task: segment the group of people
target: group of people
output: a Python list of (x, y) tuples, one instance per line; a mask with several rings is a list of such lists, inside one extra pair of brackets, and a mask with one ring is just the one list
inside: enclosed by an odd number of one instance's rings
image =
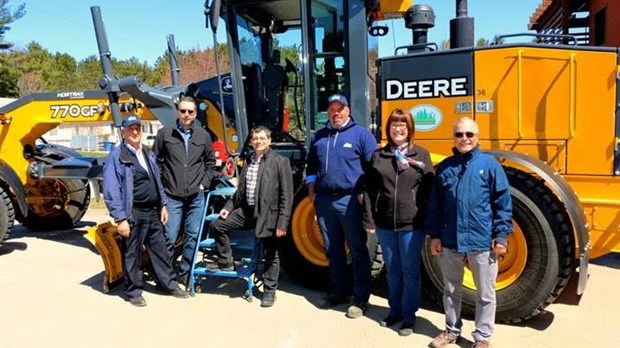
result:
[[(387, 144), (379, 149), (373, 135), (351, 117), (348, 99), (339, 93), (328, 98), (328, 123), (315, 134), (307, 159), (306, 184), (309, 198), (314, 205), (329, 264), (330, 291), (318, 306), (325, 309), (348, 303), (346, 317), (360, 318), (368, 311), (371, 282), (371, 262), (367, 245), (368, 234), (376, 233), (383, 252), (389, 289), (388, 301), (390, 309), (380, 326), (389, 327), (401, 322), (398, 333), (404, 337), (413, 333), (421, 294), (420, 255), (426, 236), (431, 236), (431, 254), (439, 256), (444, 285), (445, 330), (431, 341), (430, 347), (444, 347), (459, 340), (461, 333), (461, 287), (466, 261), (472, 271), (477, 291), (474, 339), (474, 348), (488, 347), (494, 327), (496, 305), (494, 285), (498, 270), (497, 258), (506, 253), (508, 234), (512, 232), (512, 208), (509, 185), (501, 166), (493, 157), (480, 151), (478, 125), (470, 118), (460, 118), (453, 125), (454, 153), (434, 168), (428, 151), (415, 141), (415, 123), (409, 111), (395, 108), (388, 118), (385, 129)], [(127, 298), (136, 306), (147, 305), (142, 295), (141, 245), (145, 244), (156, 277), (165, 291), (178, 298), (189, 296), (177, 283), (186, 285), (201, 223), (206, 191), (215, 175), (213, 151), (208, 133), (196, 122), (196, 101), (184, 96), (178, 103), (176, 124), (162, 128), (157, 135), (152, 151), (141, 145), (141, 123), (137, 115), (129, 115), (122, 122), (124, 141), (111, 152), (104, 166), (104, 199), (121, 235)], [(280, 268), (278, 240), (286, 235), (293, 203), (293, 182), (288, 159), (271, 150), (271, 132), (265, 126), (257, 126), (250, 131), (250, 142), (254, 151), (240, 172), (238, 188), (210, 228), (217, 245), (217, 261), (208, 267), (215, 271), (231, 271), (235, 269), (228, 232), (234, 229), (253, 227), (262, 244), (264, 271), (262, 307), (274, 306)], [(185, 236), (178, 278), (172, 268), (175, 245), (182, 222)], [(353, 275), (349, 276), (349, 258)]]
[[(445, 347), (460, 340), (462, 324), (461, 318), (462, 282), (466, 261), (472, 271), (477, 293), (475, 317), (474, 348), (488, 348), (494, 325), (496, 308), (495, 281), (498, 271), (497, 258), (507, 252), (507, 239), (512, 230), (512, 207), (509, 184), (501, 166), (493, 157), (480, 151), (478, 125), (471, 118), (460, 118), (453, 125), (454, 146), (453, 155), (445, 159), (434, 169), (427, 150), (415, 142), (415, 124), (410, 111), (394, 109), (387, 119), (385, 130), (387, 144), (379, 149), (370, 132), (353, 119), (346, 96), (335, 94), (328, 99), (328, 121), (325, 127), (317, 132), (308, 155), (306, 177), (309, 198), (313, 200), (329, 263), (331, 291), (321, 302), (321, 307), (328, 308), (351, 301), (346, 313), (348, 318), (359, 318), (367, 312), (371, 277), (367, 233), (376, 233), (381, 246), (387, 272), (389, 313), (379, 324), (386, 328), (402, 322), (398, 335), (406, 336), (413, 333), (421, 293), (420, 255), (426, 236), (430, 235), (432, 255), (439, 256), (444, 285), (443, 299), (446, 329), (430, 342), (429, 347)], [(345, 242), (348, 247), (353, 271), (352, 284), (347, 276), (347, 253)]]

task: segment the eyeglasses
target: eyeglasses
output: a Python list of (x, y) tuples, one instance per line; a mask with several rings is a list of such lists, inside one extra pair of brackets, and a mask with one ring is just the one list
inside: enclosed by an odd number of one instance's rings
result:
[(477, 135), (476, 133), (469, 131), (467, 132), (455, 132), (454, 135), (455, 138), (459, 138), (459, 139), (465, 136), (468, 138), (472, 138)]
[(190, 115), (194, 114), (195, 112), (195, 110), (185, 109), (180, 109), (178, 110), (180, 114), (186, 114), (186, 113)]
[(405, 129), (407, 128), (407, 124), (403, 123), (403, 124), (392, 123), (390, 126), (390, 128), (397, 129)]

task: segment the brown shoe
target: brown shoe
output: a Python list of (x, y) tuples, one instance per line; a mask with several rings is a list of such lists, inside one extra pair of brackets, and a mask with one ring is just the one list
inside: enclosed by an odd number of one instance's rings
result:
[(446, 347), (450, 344), (454, 343), (458, 343), (460, 336), (456, 334), (452, 333), (448, 331), (444, 331), (437, 336), (430, 342), (429, 347), (434, 348), (442, 348)]
[(472, 346), (472, 348), (489, 348), (490, 346), (490, 345), (489, 341), (481, 340), (477, 340)]

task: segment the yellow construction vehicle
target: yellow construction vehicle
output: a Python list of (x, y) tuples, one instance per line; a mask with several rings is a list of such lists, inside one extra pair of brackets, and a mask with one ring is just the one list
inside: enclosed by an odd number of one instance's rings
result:
[[(313, 134), (326, 120), (326, 95), (340, 91), (348, 97), (355, 120), (368, 126), (381, 142), (386, 117), (395, 106), (411, 110), (416, 122), (416, 139), (440, 158), (451, 153), (452, 143), (451, 126), (458, 117), (470, 116), (480, 123), (483, 147), (498, 158), (505, 168), (513, 191), (515, 233), (511, 236), (509, 254), (501, 261), (498, 279), (498, 321), (518, 322), (535, 316), (563, 292), (573, 274), (579, 295), (586, 288), (588, 258), (620, 250), (620, 94), (618, 86), (619, 56), (617, 49), (531, 43), (494, 45), (474, 48), (473, 19), (467, 16), (466, 1), (457, 1), (457, 17), (451, 21), (451, 50), (438, 50), (438, 45), (426, 42), (427, 30), (433, 26), (434, 15), (430, 6), (412, 5), (409, 1), (313, 0), (263, 1), (213, 0), (208, 10), (212, 26), (219, 13), (226, 24), (236, 125), (252, 124), (255, 117), (265, 117), (265, 110), (255, 93), (262, 90), (259, 69), (265, 69), (277, 43), (295, 42), (298, 53), (295, 100), (303, 100), (302, 105), (291, 109), (304, 120), (305, 143), (275, 143), (274, 148), (291, 158), (297, 191), (290, 233), (282, 254), (287, 273), (304, 284), (319, 287), (326, 284), (328, 264), (313, 210), (303, 184), (305, 152)], [(377, 20), (395, 17), (404, 17), (406, 26), (412, 30), (413, 45), (397, 49), (393, 56), (376, 60), (376, 76), (369, 58), (376, 51), (374, 36), (388, 34), (388, 26), (375, 25)], [(440, 298), (443, 285), (436, 261), (425, 251), (423, 258), (426, 272), (424, 290), (436, 299)], [(469, 274), (464, 283), (466, 289), (464, 311), (472, 315), (474, 308), (474, 284)], [(380, 253), (376, 253), (373, 271), (381, 270)]]
[[(620, 125), (619, 53), (617, 49), (526, 43), (473, 47), (473, 23), (462, 1), (457, 1), (458, 16), (451, 23), (451, 50), (441, 50), (425, 40), (427, 30), (433, 26), (434, 15), (429, 6), (413, 5), (407, 0), (378, 1), (346, 0), (211, 0), (205, 10), (215, 40), (219, 17), (226, 23), (228, 53), (231, 72), (216, 79), (184, 86), (169, 95), (173, 101), (175, 93), (192, 94), (207, 102), (214, 119), (231, 120), (227, 129), (226, 122), (217, 123), (224, 129), (235, 130), (240, 145), (246, 137), (248, 128), (259, 123), (271, 124), (276, 132), (273, 147), (291, 160), (296, 188), (295, 205), (290, 230), (282, 250), (283, 266), (290, 276), (308, 286), (321, 287), (326, 285), (328, 264), (312, 206), (307, 198), (304, 185), (305, 155), (313, 134), (326, 120), (326, 96), (337, 91), (347, 95), (355, 120), (368, 126), (381, 142), (386, 117), (395, 106), (411, 110), (416, 122), (416, 139), (438, 157), (449, 155), (452, 144), (451, 126), (456, 119), (465, 116), (475, 118), (481, 128), (482, 146), (500, 160), (509, 178), (513, 194), (515, 234), (511, 235), (509, 253), (501, 260), (497, 286), (498, 305), (497, 320), (505, 322), (520, 322), (536, 315), (564, 291), (571, 277), (578, 275), (576, 292), (582, 293), (586, 287), (588, 259), (620, 250)], [(394, 56), (378, 59), (375, 64), (368, 58), (376, 54), (375, 36), (388, 34), (390, 28), (376, 24), (383, 18), (404, 17), (406, 26), (413, 30), (413, 44), (396, 50)], [(114, 225), (106, 224), (91, 232), (106, 265), (106, 285), (122, 276), (119, 253), (115, 250)], [(287, 61), (289, 76), (294, 82), (281, 87), (264, 72), (275, 62), (276, 50), (287, 43), (296, 43), (298, 61)], [(293, 94), (290, 112), (301, 121), (304, 135), (295, 140), (281, 129), (283, 112), (277, 99), (286, 93)], [(424, 250), (426, 280), (422, 288), (435, 299), (440, 298), (442, 287), (440, 271), (434, 259)], [(117, 87), (102, 84), (106, 92), (122, 91), (150, 106), (148, 94), (129, 87), (137, 84), (120, 81)], [(474, 286), (470, 275), (465, 278), (464, 314), (474, 314)], [(371, 239), (374, 262), (373, 273), (379, 274), (382, 266), (379, 246)], [(247, 149), (230, 142), (231, 138), (222, 133), (230, 151), (243, 158)], [(268, 93), (279, 89), (285, 93)]]

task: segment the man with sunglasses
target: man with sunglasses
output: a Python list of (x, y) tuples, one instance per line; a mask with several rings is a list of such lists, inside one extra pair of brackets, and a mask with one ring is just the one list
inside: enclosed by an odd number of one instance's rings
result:
[(446, 319), (446, 330), (433, 339), (429, 346), (435, 348), (445, 347), (449, 344), (456, 343), (460, 338), (462, 325), (461, 314), (462, 284), (466, 260), (472, 273), (476, 289), (475, 329), (472, 334), (475, 342), (472, 348), (487, 348), (494, 329), (496, 307), (495, 284), (498, 271), (497, 257), (507, 253), (507, 236), (513, 231), (511, 194), (507, 178), (500, 164), (493, 156), (481, 152), (479, 144), (479, 128), (475, 121), (469, 118), (461, 118), (453, 125), (454, 141), (453, 156), (447, 158), (438, 165), (436, 172), (436, 179), (427, 210), (426, 230), (431, 238), (431, 254), (439, 256), (444, 285), (443, 300)]
[(166, 126), (158, 131), (153, 147), (161, 173), (165, 192), (168, 198), (168, 206), (169, 218), (165, 226), (165, 231), (167, 246), (171, 262), (174, 254), (174, 247), (178, 237), (181, 224), (184, 220), (184, 230), (185, 236), (181, 261), (179, 267), (179, 279), (187, 288), (188, 280), (188, 274), (195, 250), (205, 202), (205, 190), (209, 189), (211, 181), (215, 174), (215, 161), (211, 138), (207, 131), (195, 121), (197, 114), (197, 103), (192, 97), (182, 96), (179, 101), (177, 108), (177, 122), (173, 125)]

